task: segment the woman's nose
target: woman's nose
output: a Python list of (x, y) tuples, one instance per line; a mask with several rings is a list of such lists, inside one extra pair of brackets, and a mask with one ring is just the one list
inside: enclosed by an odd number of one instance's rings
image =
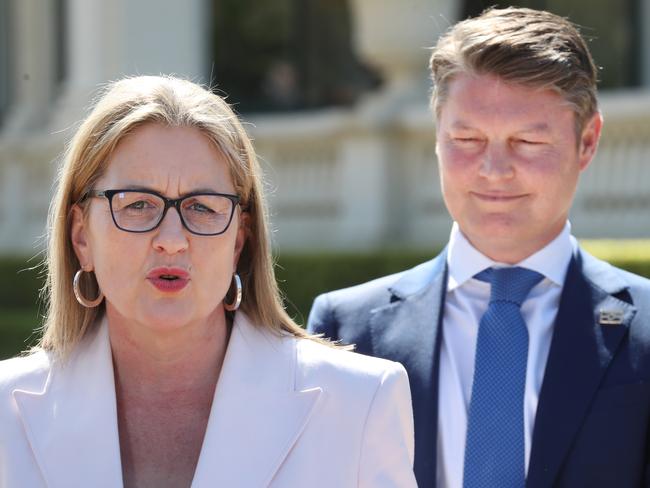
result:
[(170, 254), (174, 254), (186, 250), (189, 243), (186, 229), (184, 227), (179, 214), (175, 207), (171, 207), (167, 212), (159, 226), (156, 234), (153, 240), (153, 244), (156, 250)]

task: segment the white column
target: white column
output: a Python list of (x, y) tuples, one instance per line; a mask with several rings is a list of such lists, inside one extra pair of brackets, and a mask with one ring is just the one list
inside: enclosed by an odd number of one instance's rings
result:
[(409, 153), (403, 143), (403, 136), (407, 131), (403, 120), (410, 111), (424, 109), (428, 106), (429, 81), (428, 62), (431, 47), (436, 43), (438, 38), (458, 17), (459, 3), (453, 0), (351, 0), (356, 51), (362, 59), (379, 71), (385, 81), (382, 89), (367, 96), (357, 108), (359, 124), (370, 134), (362, 140), (354, 139), (350, 141), (345, 159), (346, 171), (342, 181), (349, 182), (351, 194), (356, 196), (345, 213), (346, 218), (343, 227), (365, 245), (398, 245), (406, 238), (405, 233), (411, 226), (416, 212), (410, 211), (407, 182), (403, 173), (403, 165), (409, 164)]
[(124, 32), (118, 18), (120, 1), (88, 0), (67, 0), (66, 9), (67, 17), (65, 21), (66, 28), (65, 61), (67, 69), (62, 91), (56, 106), (56, 118), (51, 125), (54, 130), (59, 130), (73, 126), (83, 117), (86, 109), (97, 89), (104, 83), (117, 77), (120, 63), (119, 54)]
[(68, 25), (67, 60), (69, 70), (64, 92), (59, 105), (60, 115), (59, 126), (65, 127), (81, 118), (92, 97), (101, 85), (126, 75), (159, 74), (174, 74), (196, 80), (206, 81), (210, 68), (207, 56), (208, 46), (209, 4), (204, 0), (137, 0), (68, 0)]
[(12, 35), (10, 44), (12, 48), (13, 74), (10, 85), (12, 89), (11, 103), (3, 131), (4, 135), (17, 134), (34, 131), (43, 126), (48, 114), (55, 87), (55, 70), (56, 54), (55, 50), (54, 7), (52, 0), (14, 0), (10, 5), (9, 11), (12, 15), (10, 31)]
[(396, 105), (407, 103), (419, 103), (426, 100), (428, 81), (427, 65), (431, 47), (436, 43), (439, 36), (457, 18), (458, 2), (452, 0), (351, 0), (354, 31), (354, 40), (357, 52), (361, 57), (380, 72), (384, 79), (384, 88), (375, 98), (395, 101)]
[(337, 228), (341, 242), (349, 249), (373, 248), (383, 244), (387, 213), (386, 189), (388, 184), (385, 154), (387, 150), (386, 141), (381, 137), (381, 133), (356, 133), (347, 138), (342, 146), (340, 165), (340, 177), (341, 187), (338, 193), (342, 209), (341, 214), (342, 219)]

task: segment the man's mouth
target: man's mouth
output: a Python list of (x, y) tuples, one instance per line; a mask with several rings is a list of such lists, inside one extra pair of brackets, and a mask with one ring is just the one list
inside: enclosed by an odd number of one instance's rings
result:
[(506, 202), (515, 201), (523, 198), (527, 196), (526, 194), (512, 194), (496, 192), (471, 192), (471, 194), (480, 200), (490, 202)]

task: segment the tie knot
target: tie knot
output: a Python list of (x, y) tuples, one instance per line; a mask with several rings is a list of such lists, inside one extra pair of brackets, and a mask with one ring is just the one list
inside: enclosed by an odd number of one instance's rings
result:
[(491, 283), (491, 290), (490, 303), (497, 301), (503, 301), (515, 303), (518, 307), (522, 304), (533, 287), (543, 279), (543, 275), (535, 271), (519, 267), (512, 267), (508, 268), (489, 268), (475, 275), (476, 279)]

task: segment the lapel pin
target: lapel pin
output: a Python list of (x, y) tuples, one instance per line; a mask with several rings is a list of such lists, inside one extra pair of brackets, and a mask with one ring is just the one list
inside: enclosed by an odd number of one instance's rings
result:
[(618, 325), (622, 324), (624, 316), (624, 312), (621, 310), (602, 310), (601, 308), (599, 315), (599, 325)]

